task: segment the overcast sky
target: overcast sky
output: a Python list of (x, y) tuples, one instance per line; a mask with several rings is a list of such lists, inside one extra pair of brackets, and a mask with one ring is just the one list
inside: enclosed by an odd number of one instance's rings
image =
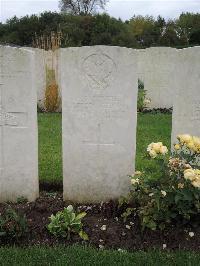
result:
[[(138, 0), (110, 0), (106, 7), (106, 12), (113, 16), (117, 18), (121, 18), (124, 20), (129, 19), (135, 14), (147, 15), (152, 15), (156, 17), (160, 14), (162, 16), (166, 18), (175, 18), (179, 16), (183, 12), (200, 12), (200, 0)], [(58, 6), (58, 0), (0, 0), (0, 21), (5, 22), (9, 18), (13, 17), (15, 15), (19, 17), (29, 14), (38, 14), (45, 11), (59, 11)]]

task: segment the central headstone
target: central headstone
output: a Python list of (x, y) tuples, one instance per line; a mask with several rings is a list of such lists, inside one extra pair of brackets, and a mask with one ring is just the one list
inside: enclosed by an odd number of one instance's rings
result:
[(31, 201), (35, 200), (38, 195), (39, 185), (38, 186), (37, 133), (37, 104), (36, 92), (34, 89), (34, 53), (23, 49), (0, 46), (0, 201), (15, 201), (20, 197), (24, 197)]
[(134, 167), (136, 143), (137, 103), (137, 51), (131, 49), (116, 47), (95, 46), (89, 47), (61, 49), (60, 58), (62, 96), (63, 112), (63, 157), (64, 179), (64, 199), (79, 202), (99, 202), (117, 198), (122, 195), (126, 195), (129, 190), (130, 181), (127, 176), (133, 173)]

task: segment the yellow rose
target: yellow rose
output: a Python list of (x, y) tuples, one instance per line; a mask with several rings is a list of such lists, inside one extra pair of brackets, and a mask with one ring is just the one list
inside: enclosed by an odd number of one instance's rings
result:
[(168, 150), (166, 146), (161, 146), (160, 151), (161, 154), (164, 155), (169, 152), (168, 151)]
[(178, 136), (180, 140), (181, 143), (189, 143), (192, 139), (192, 137), (188, 134), (183, 134), (185, 135), (180, 135)]
[(161, 152), (160, 151), (161, 146), (162, 148), (162, 143), (160, 142), (156, 143), (154, 143), (152, 149), (153, 147), (153, 150), (157, 153)]
[(152, 143), (148, 145), (147, 150), (149, 153), (153, 148), (153, 144), (155, 143)]
[(195, 174), (200, 176), (200, 170), (198, 169), (196, 169), (194, 170)]
[(193, 181), (192, 184), (194, 187), (200, 188), (200, 179), (197, 179)]
[(187, 181), (188, 179), (192, 181), (195, 180), (196, 175), (193, 169), (186, 169), (184, 172), (184, 177)]
[(131, 179), (131, 183), (132, 185), (139, 184), (139, 182), (140, 182), (138, 178), (136, 179)]
[(196, 148), (193, 141), (190, 141), (190, 142), (186, 144), (189, 149), (193, 151), (196, 151)]
[(150, 150), (149, 154), (151, 158), (156, 158), (157, 154), (155, 150)]
[(194, 145), (199, 147), (200, 145), (200, 138), (198, 137), (193, 136), (193, 141)]
[(179, 144), (175, 144), (174, 146), (175, 150), (179, 150), (180, 149), (180, 145)]

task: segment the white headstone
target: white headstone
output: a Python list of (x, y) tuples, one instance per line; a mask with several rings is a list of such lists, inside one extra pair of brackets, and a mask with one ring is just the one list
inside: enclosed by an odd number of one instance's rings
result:
[(146, 97), (150, 99), (151, 103), (147, 106), (151, 109), (156, 108), (169, 108), (173, 107), (173, 102), (174, 86), (172, 76), (175, 70), (177, 50), (173, 48), (167, 47), (152, 47), (144, 50), (140, 50), (139, 67), (140, 77), (144, 84), (144, 88), (146, 91)]
[(130, 187), (130, 181), (127, 176), (133, 173), (135, 160), (137, 111), (137, 51), (130, 49), (117, 47), (99, 46), (90, 47), (61, 49), (60, 61), (63, 111), (63, 157), (64, 179), (64, 199), (79, 202), (99, 202), (117, 198), (122, 195), (126, 195)]
[(37, 148), (37, 104), (36, 92), (33, 87), (34, 69), (34, 57), (32, 52), (21, 49), (0, 46), (0, 131), (0, 201), (15, 201), (17, 198), (22, 196), (31, 201), (35, 200), (38, 195), (38, 171)]
[(175, 85), (176, 90), (174, 94), (174, 103), (172, 123), (172, 145), (176, 140), (177, 135), (182, 134), (189, 134), (200, 137), (200, 46), (198, 47), (188, 48), (179, 51), (179, 56), (178, 58)]

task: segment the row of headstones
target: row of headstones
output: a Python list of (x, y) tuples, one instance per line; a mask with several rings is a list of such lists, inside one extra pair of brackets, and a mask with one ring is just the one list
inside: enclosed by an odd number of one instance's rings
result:
[[(127, 193), (129, 189), (129, 180), (126, 175), (133, 173), (134, 169), (136, 146), (137, 103), (138, 79), (140, 74), (141, 56), (141, 51), (126, 48), (102, 46), (59, 49), (59, 80), (62, 91), (63, 110), (62, 121), (63, 149), (63, 181), (64, 199), (80, 202), (98, 202), (116, 198)], [(0, 181), (0, 201), (14, 201), (21, 196), (25, 197), (30, 201), (35, 200), (39, 195), (38, 174), (37, 104), (35, 85), (38, 71), (34, 51), (18, 48), (5, 47), (1, 46), (0, 51)], [(186, 133), (200, 136), (200, 46), (181, 50), (173, 50), (169, 66), (160, 66), (161, 69), (170, 69), (166, 82), (171, 84), (174, 107), (173, 113), (172, 142), (177, 134)], [(156, 63), (152, 60), (145, 63), (150, 65)]]
[[(151, 100), (147, 107), (150, 109), (157, 108), (171, 108), (173, 105), (173, 88), (174, 84), (170, 82), (168, 77), (171, 76), (171, 71), (173, 71), (175, 56), (177, 52), (175, 48), (165, 47), (150, 47), (152, 48), (142, 49), (138, 50), (139, 55), (138, 70), (138, 75), (139, 79), (143, 82), (145, 86), (146, 96)], [(35, 85), (37, 89), (38, 107), (42, 110), (48, 110), (45, 103), (46, 95), (46, 90), (48, 86), (49, 78), (49, 74), (51, 72), (55, 74), (55, 78), (57, 83), (59, 82), (59, 71), (58, 67), (59, 61), (58, 51), (47, 51), (40, 49), (28, 48), (35, 51), (35, 55), (37, 67), (37, 82)], [(56, 110), (61, 112), (62, 106), (62, 101), (60, 100), (62, 97), (60, 87), (58, 87), (58, 97), (59, 97)]]

